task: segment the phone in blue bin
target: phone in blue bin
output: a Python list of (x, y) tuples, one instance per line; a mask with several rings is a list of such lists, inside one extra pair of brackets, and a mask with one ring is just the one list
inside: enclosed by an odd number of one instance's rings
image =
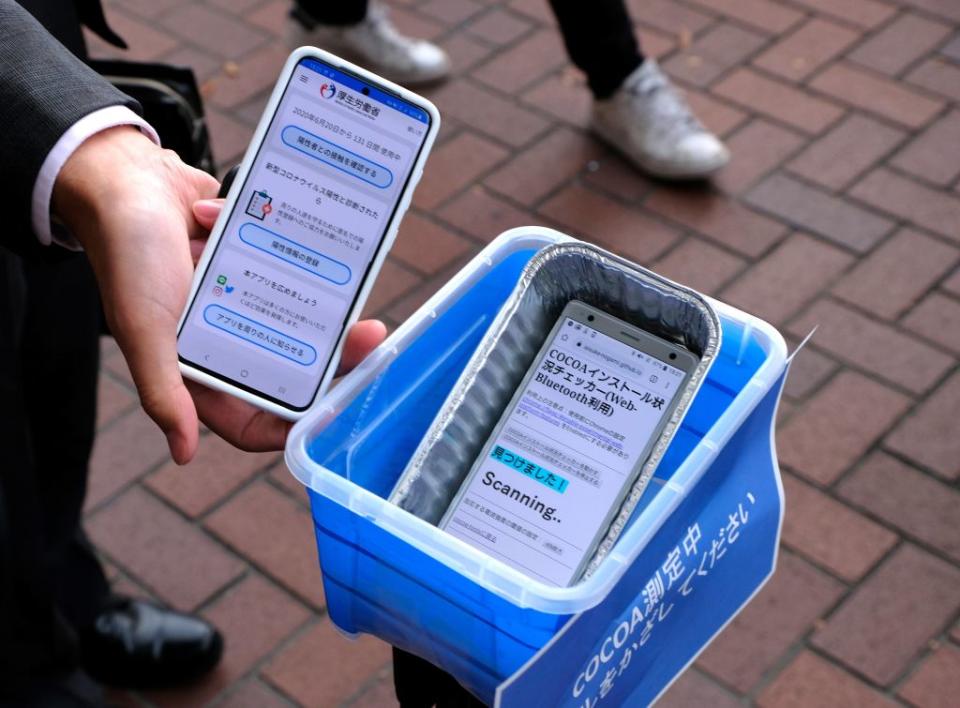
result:
[(541, 582), (557, 586), (570, 586), (581, 576), (642, 469), (677, 402), (676, 395), (686, 384), (700, 360), (690, 351), (579, 301), (571, 301), (563, 310), (439, 525), (446, 531)]

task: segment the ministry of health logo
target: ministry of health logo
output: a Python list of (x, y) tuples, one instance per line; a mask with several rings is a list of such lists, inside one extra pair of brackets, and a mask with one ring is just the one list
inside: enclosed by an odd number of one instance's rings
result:
[(320, 88), (320, 93), (322, 97), (328, 99), (333, 98), (337, 91), (335, 84), (331, 83), (324, 83)]

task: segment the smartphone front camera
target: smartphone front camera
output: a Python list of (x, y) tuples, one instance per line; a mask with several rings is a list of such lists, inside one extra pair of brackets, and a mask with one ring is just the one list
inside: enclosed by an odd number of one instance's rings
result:
[(669, 359), (674, 360), (677, 358), (677, 354), (675, 352), (671, 352), (669, 355)]
[(588, 319), (589, 322), (593, 322), (595, 318), (594, 315), (588, 315), (587, 319)]
[(361, 89), (362, 94), (369, 97), (370, 91), (369, 87), (365, 86)]

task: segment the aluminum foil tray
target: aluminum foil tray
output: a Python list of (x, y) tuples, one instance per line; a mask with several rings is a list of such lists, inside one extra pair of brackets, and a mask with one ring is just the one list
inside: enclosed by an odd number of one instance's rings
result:
[(528, 263), (518, 283), (463, 372), (396, 485), (389, 499), (405, 510), (436, 525), (440, 521), (565, 305), (575, 298), (688, 349), (701, 358), (685, 389), (678, 393), (677, 405), (621, 508), (580, 579), (591, 576), (623, 531), (720, 349), (721, 329), (718, 315), (704, 296), (591, 244), (574, 240), (543, 247)]

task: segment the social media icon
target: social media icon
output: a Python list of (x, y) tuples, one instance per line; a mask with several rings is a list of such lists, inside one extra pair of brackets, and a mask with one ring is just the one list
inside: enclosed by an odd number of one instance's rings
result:
[(218, 275), (217, 280), (218, 285), (222, 285), (226, 284), (227, 280), (227, 276), (220, 274), (222, 275)]
[(225, 292), (228, 294), (232, 293), (234, 290), (235, 289), (234, 286), (225, 286)]
[(217, 297), (220, 297), (223, 293), (223, 288), (218, 285), (213, 288), (213, 295)]

